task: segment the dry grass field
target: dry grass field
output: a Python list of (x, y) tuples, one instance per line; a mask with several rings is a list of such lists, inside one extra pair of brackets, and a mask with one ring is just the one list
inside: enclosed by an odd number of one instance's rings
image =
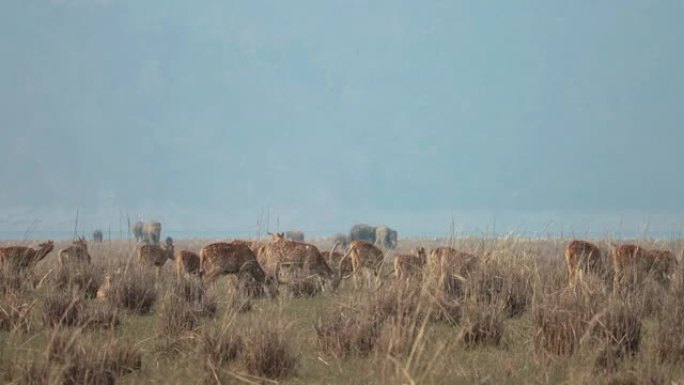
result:
[[(613, 291), (611, 278), (587, 275), (570, 287), (563, 252), (568, 239), (470, 238), (452, 240), (400, 240), (398, 249), (387, 254), (384, 272), (367, 282), (363, 277), (357, 290), (349, 278), (334, 292), (320, 286), (315, 279), (301, 279), (280, 285), (277, 298), (265, 298), (253, 281), (224, 276), (205, 288), (196, 277), (177, 276), (173, 261), (166, 261), (157, 280), (155, 268), (140, 268), (135, 258), (135, 244), (125, 240), (88, 245), (93, 265), (57, 271), (57, 250), (68, 245), (60, 241), (49, 255), (27, 274), (4, 271), (0, 277), (0, 383), (28, 384), (470, 384), (684, 384), (684, 276), (681, 262), (668, 282), (649, 277)], [(421, 273), (399, 281), (391, 274), (392, 256), (423, 245), (427, 250), (446, 244), (479, 257), (475, 268), (426, 264)], [(637, 240), (642, 245), (672, 250), (679, 259), (684, 243), (676, 241)], [(186, 249), (196, 252), (209, 240), (176, 240), (176, 250)], [(606, 257), (611, 247), (609, 240), (594, 240)], [(331, 250), (332, 240), (313, 240), (322, 251)], [(108, 274), (109, 285), (98, 300), (98, 290)]]

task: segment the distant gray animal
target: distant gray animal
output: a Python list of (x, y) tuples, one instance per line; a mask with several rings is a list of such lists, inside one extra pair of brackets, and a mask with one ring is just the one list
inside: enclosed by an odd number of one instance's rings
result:
[(154, 221), (146, 221), (143, 225), (142, 234), (143, 232), (143, 242), (147, 244), (159, 245), (161, 232), (161, 223)]
[(93, 231), (93, 242), (96, 243), (101, 243), (103, 240), (103, 234), (101, 230), (97, 229)]
[(143, 239), (143, 231), (144, 223), (141, 221), (136, 221), (132, 226), (131, 231), (136, 240), (136, 242), (141, 242)]
[(302, 231), (298, 230), (293, 230), (285, 232), (285, 239), (293, 241), (304, 242), (304, 234)]
[(172, 237), (168, 236), (165, 239), (165, 246), (170, 247), (168, 246), (173, 246), (173, 241)]
[(365, 224), (358, 224), (354, 225), (350, 231), (348, 241), (351, 242), (357, 240), (362, 240), (374, 244), (376, 239), (376, 235), (375, 228), (369, 225)]
[(375, 244), (387, 249), (392, 249), (396, 247), (398, 242), (398, 236), (397, 231), (390, 228), (386, 226), (379, 226), (375, 228)]

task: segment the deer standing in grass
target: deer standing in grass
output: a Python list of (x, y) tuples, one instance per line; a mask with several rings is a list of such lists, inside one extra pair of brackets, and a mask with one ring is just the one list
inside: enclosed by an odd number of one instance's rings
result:
[(0, 269), (12, 269), (16, 271), (24, 271), (30, 269), (43, 259), (54, 249), (54, 245), (53, 241), (49, 240), (38, 245), (38, 249), (34, 249), (30, 247), (20, 246), (12, 246), (0, 248)]
[(407, 279), (414, 277), (419, 277), (422, 273), (423, 268), (426, 263), (427, 256), (424, 248), (421, 247), (416, 250), (414, 254), (401, 254), (396, 256), (394, 260), (394, 270), (396, 278), (400, 280)]
[(184, 274), (187, 278), (191, 275), (199, 275), (200, 269), (200, 256), (193, 252), (186, 250), (180, 250), (177, 254), (175, 258), (176, 265), (176, 269), (179, 276)]
[[(338, 268), (340, 261), (345, 254), (340, 252), (334, 251), (322, 251), (321, 254), (331, 268)], [(341, 270), (337, 271), (340, 276), (351, 274), (352, 270), (351, 262), (348, 257), (344, 262), (342, 266), (340, 266)], [(340, 245), (341, 241), (336, 241), (336, 244)]]
[(480, 261), (478, 257), (469, 253), (457, 250), (451, 247), (441, 246), (431, 250), (427, 262), (431, 269), (439, 273), (457, 275), (462, 278), (466, 278), (476, 270), (479, 265)]
[(222, 275), (234, 274), (239, 276), (245, 274), (251, 276), (254, 280), (262, 285), (267, 295), (271, 298), (275, 293), (271, 277), (267, 277), (266, 274), (257, 260), (256, 256), (249, 246), (247, 242), (241, 241), (234, 241), (230, 243), (222, 242), (210, 244), (202, 248), (199, 253), (200, 263), (200, 270), (199, 275), (209, 283), (213, 282)]
[(58, 268), (62, 269), (69, 265), (91, 264), (91, 256), (88, 251), (87, 243), (85, 238), (80, 237), (69, 246), (60, 250), (58, 254)]
[(384, 264), (384, 253), (377, 247), (371, 243), (361, 240), (355, 240), (350, 243), (345, 254), (340, 260), (338, 269), (341, 270), (344, 263), (347, 258), (351, 259), (352, 273), (341, 278), (346, 279), (353, 276), (355, 288), (358, 288), (357, 277), (360, 274), (366, 274), (369, 287), (372, 286), (370, 271), (377, 277), (381, 271)]
[(161, 269), (167, 260), (174, 260), (174, 246), (170, 245), (160, 246), (147, 244), (149, 245), (141, 245), (137, 247), (137, 254), (139, 263), (143, 266), (150, 267), (157, 267), (156, 276), (158, 279)]
[(257, 257), (268, 274), (278, 279), (281, 268), (287, 268), (296, 272), (300, 272), (306, 275), (316, 275), (329, 281), (332, 291), (338, 287), (340, 280), (339, 274), (332, 270), (318, 249), (313, 245), (301, 242), (286, 240), (283, 233), (270, 234), (272, 238), (271, 242), (263, 245), (258, 249)]
[(596, 275), (602, 278), (606, 277), (607, 270), (599, 247), (592, 243), (582, 240), (573, 240), (566, 246), (564, 254), (568, 271), (568, 282), (570, 286), (582, 280), (583, 274), (587, 273)]
[(672, 252), (667, 250), (647, 249), (635, 244), (629, 244), (617, 245), (613, 244), (613, 249), (611, 254), (614, 273), (614, 278), (613, 289), (617, 291), (626, 283), (625, 280), (628, 279), (637, 284), (641, 283), (646, 276), (651, 275), (659, 282), (663, 284), (667, 284), (671, 278), (674, 268), (678, 263)]

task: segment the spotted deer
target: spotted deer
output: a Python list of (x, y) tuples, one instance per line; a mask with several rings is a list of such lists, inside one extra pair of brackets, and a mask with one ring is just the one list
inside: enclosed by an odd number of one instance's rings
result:
[(413, 254), (400, 254), (395, 257), (394, 262), (394, 271), (397, 279), (401, 280), (421, 276), (423, 268), (426, 263), (427, 258), (425, 250), (423, 247), (419, 247)]
[(58, 268), (62, 269), (71, 264), (75, 265), (82, 264), (91, 264), (91, 256), (88, 251), (86, 239), (81, 237), (74, 241), (72, 245), (62, 249), (58, 253)]
[(213, 282), (222, 275), (234, 274), (239, 276), (243, 275), (247, 275), (262, 285), (268, 296), (272, 297), (275, 293), (273, 279), (267, 276), (262, 267), (257, 260), (256, 256), (245, 241), (234, 241), (230, 243), (220, 242), (210, 244), (202, 248), (199, 253), (200, 263), (200, 270), (199, 275), (209, 283)]
[(281, 269), (286, 269), (295, 273), (295, 275), (316, 275), (328, 281), (332, 290), (336, 289), (340, 282), (340, 277), (338, 273), (332, 270), (320, 252), (318, 248), (313, 245), (302, 242), (292, 241), (285, 239), (283, 233), (269, 234), (272, 238), (271, 241), (261, 246), (257, 253), (257, 257), (268, 274), (280, 280), (280, 273)]
[(193, 252), (186, 250), (180, 250), (175, 257), (176, 267), (177, 272), (179, 276), (182, 275), (188, 276), (193, 275), (199, 275), (200, 269), (200, 256)]
[(49, 240), (38, 245), (38, 249), (34, 249), (30, 247), (20, 246), (12, 246), (0, 248), (0, 269), (11, 269), (19, 271), (27, 270), (31, 268), (36, 264), (43, 259), (54, 249), (54, 245), (53, 241)]
[[(332, 253), (329, 251), (322, 251), (321, 254), (331, 268), (338, 268), (340, 261), (344, 255), (344, 253), (333, 251)], [(351, 261), (348, 257), (340, 268), (342, 269), (338, 271), (338, 275), (342, 276), (351, 274), (352, 270)], [(335, 242), (339, 244), (342, 242)]]
[(355, 240), (350, 243), (346, 252), (339, 262), (339, 270), (341, 270), (346, 259), (349, 258), (351, 262), (352, 271), (350, 275), (341, 277), (345, 279), (353, 277), (355, 287), (358, 289), (357, 276), (366, 273), (369, 287), (372, 286), (370, 272), (377, 277), (380, 273), (384, 264), (384, 253), (377, 247), (371, 243), (361, 240)]
[(164, 246), (149, 244), (137, 246), (137, 255), (139, 264), (144, 267), (156, 267), (156, 276), (158, 279), (161, 269), (167, 260), (174, 260), (174, 245)]
[(457, 250), (451, 247), (442, 246), (432, 249), (427, 260), (428, 265), (431, 271), (440, 275), (447, 274), (456, 275), (463, 280), (475, 272), (481, 260), (475, 255), (465, 252)]
[(614, 273), (614, 290), (620, 289), (628, 281), (638, 284), (641, 283), (646, 276), (651, 275), (656, 280), (663, 284), (667, 284), (675, 267), (678, 263), (672, 252), (666, 250), (648, 249), (636, 244), (629, 244), (617, 245), (613, 244), (613, 249), (611, 255)]

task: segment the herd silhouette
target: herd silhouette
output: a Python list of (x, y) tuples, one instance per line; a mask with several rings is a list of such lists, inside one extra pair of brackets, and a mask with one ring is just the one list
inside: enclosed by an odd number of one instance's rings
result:
[[(333, 250), (321, 252), (316, 246), (305, 242), (302, 231), (271, 234), (267, 241), (238, 240), (212, 243), (201, 248), (198, 253), (188, 250), (175, 251), (172, 238), (167, 237), (164, 245), (159, 245), (161, 226), (158, 221), (137, 222), (133, 227), (133, 234), (140, 243), (136, 248), (137, 260), (142, 267), (156, 268), (157, 277), (168, 259), (174, 263), (178, 277), (197, 277), (208, 284), (225, 275), (234, 275), (241, 279), (249, 279), (261, 285), (267, 296), (275, 295), (278, 285), (300, 279), (316, 278), (331, 291), (336, 290), (342, 280), (353, 277), (354, 287), (358, 288), (358, 278), (365, 275), (371, 287), (373, 276), (382, 278), (391, 273), (399, 280), (420, 278), (426, 268), (465, 280), (487, 256), (478, 256), (446, 246), (435, 247), (428, 253), (424, 247), (394, 256), (393, 269), (385, 269), (385, 252), (396, 246), (396, 231), (383, 226), (375, 228), (367, 225), (355, 225), (348, 236), (335, 236)], [(651, 249), (632, 243), (618, 245), (611, 243), (611, 249), (604, 253), (596, 244), (583, 240), (572, 240), (566, 245), (564, 253), (569, 285), (575, 285), (591, 276), (603, 281), (617, 291), (651, 276), (665, 285), (671, 279), (678, 261), (670, 250)], [(0, 269), (5, 270), (26, 271), (31, 269), (54, 250), (54, 241), (48, 241), (39, 244), (37, 249), (24, 246), (0, 247)], [(57, 268), (61, 270), (68, 266), (89, 265), (91, 260), (86, 239), (78, 238), (70, 245), (57, 252)], [(105, 298), (114, 273), (108, 272), (97, 294), (98, 298)], [(345, 252), (335, 251), (341, 245)]]

